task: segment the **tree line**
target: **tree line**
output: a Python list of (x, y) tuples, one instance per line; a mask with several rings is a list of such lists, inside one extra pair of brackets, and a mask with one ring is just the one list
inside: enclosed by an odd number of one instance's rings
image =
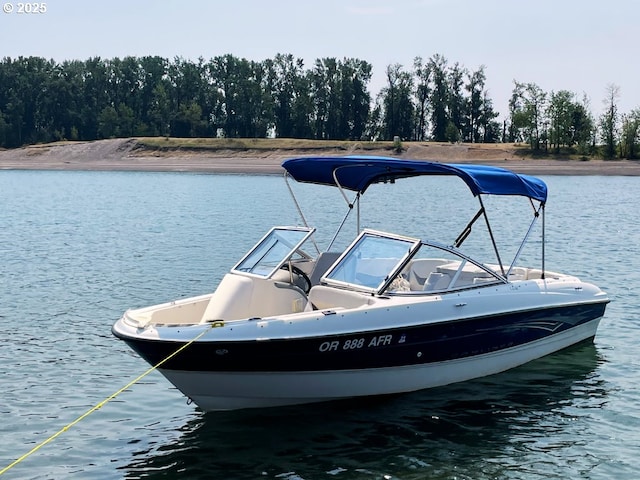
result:
[(532, 151), (559, 153), (563, 151), (571, 151), (583, 156), (598, 156), (608, 159), (619, 158), (636, 159), (640, 158), (640, 108), (633, 109), (629, 114), (620, 114), (617, 104), (620, 93), (618, 86), (611, 84), (606, 87), (606, 94), (603, 100), (604, 111), (599, 118), (595, 118), (590, 111), (588, 98), (577, 99), (576, 93), (565, 90), (549, 93), (545, 92), (536, 84), (514, 82), (515, 86), (509, 104), (509, 125), (505, 124), (505, 140), (511, 142), (528, 142)]
[(227, 54), (206, 60), (169, 59), (157, 56), (55, 61), (37, 57), (4, 58), (0, 63), (0, 147), (10, 148), (28, 144), (61, 140), (92, 140), (115, 137), (146, 136), (258, 138), (269, 137), (339, 140), (391, 140), (398, 137), (404, 140), (485, 143), (508, 142), (527, 142), (533, 151), (629, 158), (640, 157), (640, 108), (624, 115), (618, 112), (619, 88), (613, 85), (608, 86), (604, 113), (597, 119), (591, 114), (588, 101), (569, 91), (545, 92), (535, 84), (515, 82), (506, 119), (500, 123), (486, 86), (485, 66), (472, 71), (437, 54), (426, 60), (417, 56), (409, 70), (397, 63), (386, 67), (384, 87), (373, 97), (369, 90), (372, 72), (372, 64), (357, 58), (321, 58), (306, 69), (302, 60), (289, 54), (278, 54), (272, 59), (253, 61)]

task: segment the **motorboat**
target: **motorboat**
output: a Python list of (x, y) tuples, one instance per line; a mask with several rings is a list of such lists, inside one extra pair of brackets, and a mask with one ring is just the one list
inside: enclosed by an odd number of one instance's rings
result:
[[(370, 156), (302, 157), (283, 161), (285, 180), (300, 214), (300, 225), (273, 227), (225, 274), (213, 293), (127, 310), (111, 330), (204, 411), (272, 407), (415, 391), (500, 373), (584, 341), (592, 341), (610, 299), (604, 291), (571, 275), (545, 269), (545, 208), (548, 190), (542, 179), (496, 167), (473, 164), (456, 164)], [(437, 240), (361, 227), (360, 204), (370, 186), (381, 183), (394, 184), (425, 175), (438, 182), (445, 176), (463, 181), (474, 203), (474, 214), (454, 230), (455, 238)], [(291, 185), (310, 183), (340, 190), (348, 210), (337, 231), (342, 231), (347, 218), (356, 222), (356, 235), (345, 248), (336, 248), (334, 235), (326, 248), (318, 246), (316, 228), (308, 223)], [(531, 215), (509, 261), (503, 260), (486, 206), (488, 197), (523, 201)], [(465, 251), (467, 238), (478, 229), (488, 238), (489, 259), (478, 259)], [(540, 265), (520, 266), (519, 261), (525, 244), (531, 243), (539, 254)]]

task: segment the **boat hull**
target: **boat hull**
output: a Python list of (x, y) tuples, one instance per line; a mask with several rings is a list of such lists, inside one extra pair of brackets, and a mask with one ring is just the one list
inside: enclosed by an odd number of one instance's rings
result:
[(214, 411), (284, 406), (319, 402), (349, 398), (410, 392), (469, 380), (502, 372), (595, 337), (600, 317), (572, 329), (529, 343), (488, 353), (446, 361), (394, 367), (342, 370), (264, 372), (225, 372), (170, 370), (161, 370), (164, 376), (203, 410)]
[[(269, 338), (226, 341), (221, 337), (211, 341), (206, 335), (161, 365), (160, 372), (204, 411), (291, 405), (368, 395), (378, 395), (414, 391), (482, 377), (510, 369), (593, 337), (605, 310), (606, 302), (566, 305), (440, 322), (425, 322), (391, 328), (362, 330), (345, 333), (283, 338)], [(187, 342), (129, 335), (114, 327), (114, 332), (153, 366), (161, 362)]]

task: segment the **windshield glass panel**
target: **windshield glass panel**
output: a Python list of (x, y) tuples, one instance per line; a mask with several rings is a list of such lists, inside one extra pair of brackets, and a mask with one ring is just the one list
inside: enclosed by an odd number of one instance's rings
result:
[(269, 277), (284, 264), (284, 262), (294, 255), (298, 257), (309, 257), (299, 248), (313, 232), (313, 229), (286, 227), (275, 227), (232, 269), (236, 271), (265, 277)]
[(363, 232), (335, 267), (330, 270), (323, 280), (329, 283), (337, 283), (354, 285), (369, 290), (378, 290), (407, 255), (418, 240), (401, 237), (394, 237), (372, 232)]
[(502, 281), (492, 273), (469, 261), (463, 256), (458, 255), (449, 249), (436, 245), (425, 244), (421, 245), (419, 249), (389, 285), (387, 292), (435, 293), (458, 289), (476, 287)]

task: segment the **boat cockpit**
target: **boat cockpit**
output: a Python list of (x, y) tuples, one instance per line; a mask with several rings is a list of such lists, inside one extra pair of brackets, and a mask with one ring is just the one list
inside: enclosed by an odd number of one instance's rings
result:
[[(339, 307), (350, 308), (370, 304), (372, 297), (383, 295), (426, 295), (496, 283), (504, 283), (508, 280), (492, 269), (477, 263), (450, 247), (425, 242), (418, 239), (367, 229), (363, 230), (343, 253), (325, 252), (314, 258), (302, 248), (314, 234), (314, 229), (303, 227), (273, 227), (225, 276), (211, 299), (205, 313), (206, 321), (263, 317), (301, 312), (307, 310)], [(514, 272), (510, 278), (518, 274)]]
[(271, 229), (223, 278), (214, 292), (186, 303), (174, 302), (148, 312), (144, 308), (131, 314), (130, 321), (142, 327), (149, 324), (164, 324), (164, 317), (177, 319), (170, 311), (181, 308), (180, 323), (205, 323), (252, 319), (286, 315), (315, 310), (336, 310), (371, 306), (379, 297), (438, 295), (453, 291), (542, 277), (542, 270), (517, 267), (509, 268), (507, 275), (502, 275), (498, 265), (483, 265), (466, 256), (455, 248), (414, 238), (368, 229), (364, 229), (344, 252), (323, 252), (315, 257), (308, 253), (315, 228), (279, 226)]

